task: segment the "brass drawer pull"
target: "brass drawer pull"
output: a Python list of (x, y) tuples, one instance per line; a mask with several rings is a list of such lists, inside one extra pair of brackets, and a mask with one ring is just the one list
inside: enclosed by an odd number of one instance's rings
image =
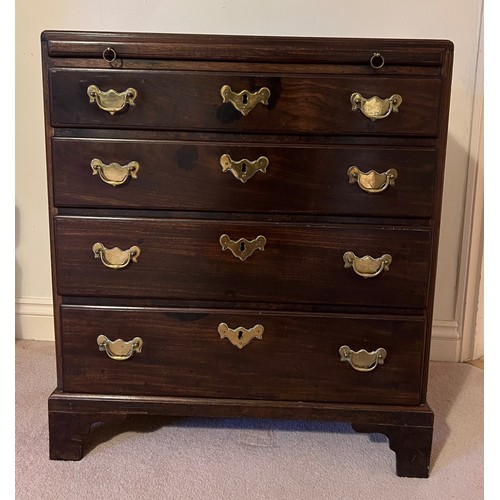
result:
[(220, 159), (220, 163), (224, 172), (229, 171), (239, 180), (243, 183), (245, 183), (254, 176), (257, 171), (260, 171), (265, 174), (269, 163), (268, 157), (262, 156), (253, 161), (247, 159), (243, 159), (238, 161), (233, 160), (228, 154), (223, 154)]
[(240, 349), (247, 345), (253, 338), (262, 339), (264, 331), (264, 327), (259, 324), (256, 325), (252, 328), (248, 329), (241, 327), (234, 329), (229, 328), (226, 323), (220, 323), (218, 327), (218, 332), (221, 339), (228, 338), (231, 343)]
[(344, 268), (348, 268), (352, 267), (355, 273), (364, 278), (372, 278), (377, 276), (384, 271), (389, 271), (389, 267), (392, 262), (392, 256), (388, 254), (385, 254), (378, 258), (374, 258), (368, 255), (362, 257), (358, 257), (351, 251), (344, 252), (343, 259), (345, 264)]
[(97, 338), (97, 342), (100, 351), (105, 351), (110, 358), (114, 360), (121, 361), (129, 359), (135, 352), (140, 353), (142, 349), (143, 343), (142, 339), (140, 337), (136, 337), (130, 341), (127, 342), (121, 339), (119, 339), (112, 341), (108, 339), (105, 335), (99, 335)]
[(223, 251), (229, 249), (233, 254), (236, 257), (243, 261), (250, 257), (257, 249), (264, 251), (264, 248), (267, 241), (265, 237), (261, 235), (252, 240), (249, 240), (245, 238), (241, 238), (236, 241), (231, 240), (227, 233), (220, 236), (219, 241)]
[(128, 88), (122, 92), (118, 92), (113, 89), (106, 91), (102, 91), (95, 85), (90, 85), (87, 90), (87, 93), (90, 99), (90, 103), (96, 102), (99, 108), (111, 114), (112, 115), (124, 109), (127, 104), (131, 105), (135, 105), (135, 100), (137, 96), (137, 90), (133, 88)]
[(110, 249), (106, 248), (102, 243), (96, 242), (92, 248), (95, 258), (100, 258), (103, 264), (107, 267), (113, 269), (121, 269), (126, 267), (131, 261), (136, 262), (141, 252), (140, 248), (137, 246), (133, 246), (126, 250), (122, 250), (117, 247)]
[(357, 351), (352, 351), (346, 344), (339, 349), (341, 363), (342, 362), (347, 361), (356, 371), (365, 372), (373, 371), (379, 364), (382, 365), (387, 355), (387, 351), (383, 348), (378, 348), (376, 351), (368, 352), (364, 349)]
[(370, 59), (370, 64), (372, 68), (376, 69), (380, 69), (384, 66), (385, 62), (385, 59), (380, 52), (375, 52)]
[(355, 111), (359, 109), (366, 117), (373, 121), (386, 118), (393, 112), (398, 112), (398, 108), (402, 102), (402, 97), (398, 94), (393, 94), (390, 98), (383, 99), (377, 96), (374, 96), (370, 98), (364, 98), (361, 94), (356, 92), (351, 95), (352, 110)]
[(238, 93), (232, 91), (229, 85), (222, 85), (220, 92), (224, 103), (231, 102), (235, 109), (239, 111), (244, 117), (258, 104), (268, 105), (268, 100), (270, 96), (270, 90), (266, 87), (262, 87), (261, 89), (254, 93), (244, 90)]
[(108, 164), (104, 164), (100, 159), (93, 159), (91, 162), (91, 166), (93, 175), (99, 175), (102, 181), (114, 187), (125, 183), (129, 176), (135, 180), (140, 167), (139, 162), (133, 161), (125, 165), (121, 165), (115, 162)]
[(379, 193), (384, 191), (390, 186), (394, 186), (398, 175), (397, 170), (393, 168), (389, 169), (385, 172), (381, 173), (371, 170), (365, 173), (360, 170), (356, 166), (352, 166), (346, 171), (349, 179), (349, 183), (357, 183), (362, 190), (371, 193)]
[(103, 59), (110, 64), (115, 61), (117, 57), (117, 53), (116, 52), (113, 48), (109, 47), (108, 47), (103, 51), (102, 55)]

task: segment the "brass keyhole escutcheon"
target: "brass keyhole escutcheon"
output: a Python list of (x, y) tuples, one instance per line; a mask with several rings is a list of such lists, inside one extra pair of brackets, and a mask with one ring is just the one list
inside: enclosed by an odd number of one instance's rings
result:
[(271, 93), (267, 87), (263, 87), (255, 92), (251, 92), (248, 90), (243, 90), (239, 93), (233, 92), (229, 85), (223, 85), (220, 90), (221, 95), (224, 103), (230, 102), (236, 110), (240, 112), (244, 116), (248, 115), (258, 104), (264, 105), (268, 105), (268, 101), (270, 97)]
[(225, 154), (220, 157), (220, 164), (222, 167), (223, 172), (229, 171), (239, 180), (243, 183), (245, 183), (259, 171), (263, 173), (266, 173), (269, 163), (269, 159), (265, 156), (261, 156), (255, 160), (250, 160), (246, 158), (239, 160), (233, 160), (229, 154)]
[(257, 249), (263, 251), (267, 241), (263, 235), (258, 235), (254, 240), (249, 240), (245, 238), (241, 238), (235, 241), (230, 239), (230, 237), (226, 234), (220, 235), (219, 242), (223, 251), (229, 249), (233, 255), (242, 261), (247, 260)]
[(218, 326), (218, 332), (221, 339), (227, 338), (233, 345), (241, 349), (251, 342), (253, 339), (257, 339), (261, 340), (263, 338), (264, 328), (262, 325), (258, 324), (251, 328), (247, 328), (240, 326), (235, 329), (230, 328), (226, 323), (220, 323)]

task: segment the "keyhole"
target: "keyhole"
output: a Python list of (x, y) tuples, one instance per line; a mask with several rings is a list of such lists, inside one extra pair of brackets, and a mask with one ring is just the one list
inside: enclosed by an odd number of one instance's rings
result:
[(241, 329), (238, 333), (238, 339), (241, 340), (243, 336), (244, 333)]
[(242, 97), (242, 101), (244, 105), (245, 103), (245, 106), (248, 102), (248, 96), (247, 94), (243, 94)]
[(243, 252), (245, 251), (245, 243), (243, 242), (241, 242), (240, 247), (240, 251)]
[(247, 171), (247, 166), (245, 162), (244, 161), (241, 165), (241, 170), (243, 174), (244, 172), (244, 175)]

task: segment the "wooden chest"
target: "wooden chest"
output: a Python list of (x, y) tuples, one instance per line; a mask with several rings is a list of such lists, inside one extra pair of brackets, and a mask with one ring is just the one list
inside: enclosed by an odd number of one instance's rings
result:
[(42, 41), (58, 386), (49, 399), (50, 455), (52, 459), (81, 460), (82, 445), (94, 422), (118, 419), (131, 414), (150, 414), (340, 420), (350, 422), (357, 431), (386, 433), (396, 457), (398, 475), (427, 477), (432, 441), (433, 413), (425, 402), (450, 92), (453, 44), (449, 41), (262, 37), (71, 32), (43, 32)]

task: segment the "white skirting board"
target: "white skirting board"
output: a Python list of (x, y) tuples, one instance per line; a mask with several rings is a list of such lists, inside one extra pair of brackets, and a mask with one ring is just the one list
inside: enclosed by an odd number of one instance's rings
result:
[(462, 342), (458, 322), (453, 320), (433, 320), (430, 358), (433, 361), (460, 361), (461, 346)]
[[(16, 298), (16, 338), (26, 340), (35, 340), (54, 341), (54, 336), (53, 315), (52, 300), (44, 298)], [(461, 338), (457, 321), (451, 321), (435, 320), (433, 323), (433, 332), (432, 337), (430, 359), (434, 361), (459, 361), (460, 356)]]
[(54, 341), (53, 309), (52, 300), (45, 298), (16, 298), (15, 310), (16, 320), (16, 339), (37, 340)]

